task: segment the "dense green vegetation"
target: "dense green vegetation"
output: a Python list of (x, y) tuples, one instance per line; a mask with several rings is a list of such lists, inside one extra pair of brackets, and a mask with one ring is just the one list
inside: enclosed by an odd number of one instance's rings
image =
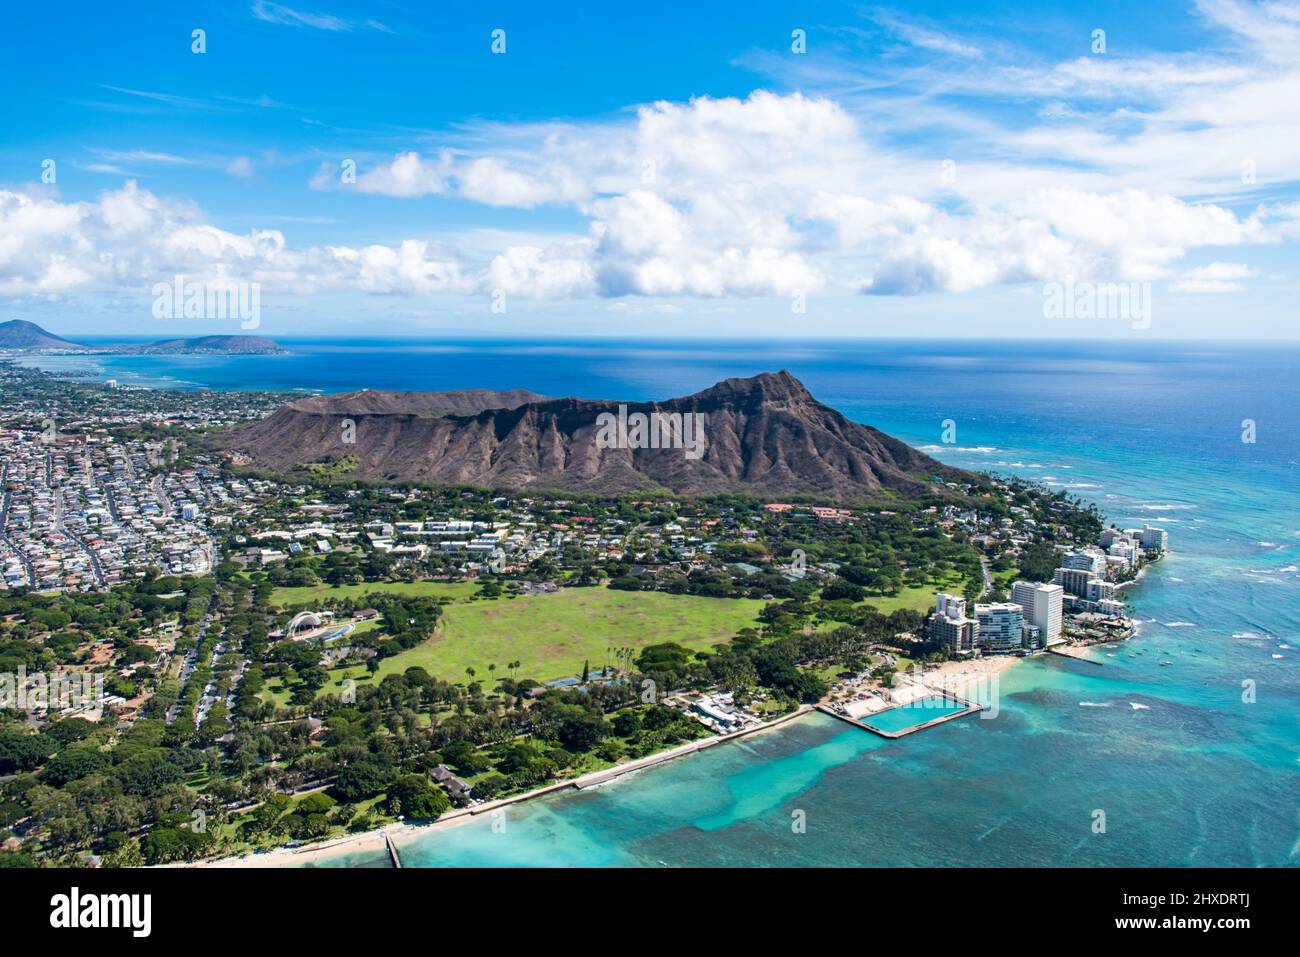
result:
[[(160, 863), (311, 840), (369, 828), (397, 817), (432, 819), (448, 812), (455, 794), (435, 781), (449, 769), (484, 799), (511, 795), (649, 754), (709, 733), (682, 705), (682, 692), (724, 690), (759, 714), (777, 714), (823, 697), (834, 675), (942, 654), (916, 637), (936, 588), (982, 594), (986, 560), (997, 592), (1018, 576), (1050, 579), (1056, 544), (1095, 539), (1101, 520), (1071, 499), (1011, 483), (976, 502), (986, 534), (975, 536), (946, 514), (944, 499), (863, 511), (850, 523), (822, 522), (800, 511), (771, 516), (750, 496), (719, 496), (688, 505), (665, 499), (537, 501), (529, 505), (539, 525), (595, 527), (610, 521), (628, 537), (627, 546), (598, 559), (589, 551), (544, 556), (505, 574), (475, 581), (447, 580), (453, 568), (441, 554), (403, 562), (376, 551), (303, 552), (269, 568), (248, 570), (229, 560), (205, 579), (151, 577), (102, 593), (39, 595), (20, 589), (0, 595), (0, 672), (91, 669), (108, 675), (107, 690), (129, 700), (125, 717), (111, 709), (97, 722), (74, 717), (33, 724), (17, 710), (0, 711), (0, 866), (82, 862), (92, 853), (109, 866)], [(496, 515), (489, 492), (454, 489), (419, 498), (344, 483), (326, 483), (311, 492), (368, 520), (392, 521), (460, 514), (486, 523)], [(331, 642), (287, 640), (282, 632), (296, 611), (331, 611), (353, 630)], [(1021, 548), (999, 529), (1014, 516), (1033, 519), (1034, 538)], [(699, 550), (684, 560), (666, 531), (689, 524)], [(234, 529), (222, 547), (231, 555), (241, 547)]]

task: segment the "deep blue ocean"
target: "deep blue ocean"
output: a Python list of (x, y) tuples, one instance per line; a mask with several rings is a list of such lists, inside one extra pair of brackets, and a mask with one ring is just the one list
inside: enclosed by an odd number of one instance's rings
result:
[[(551, 395), (643, 400), (689, 394), (726, 377), (788, 369), (824, 402), (957, 466), (1028, 476), (1096, 502), (1122, 528), (1151, 522), (1169, 530), (1172, 553), (1126, 594), (1142, 624), (1138, 638), (1098, 656), (1101, 667), (1051, 656), (1016, 665), (1001, 676), (998, 717), (960, 719), (893, 742), (818, 715), (586, 791), (545, 798), (510, 808), (501, 834), (485, 818), (414, 839), (401, 848), (407, 866), (486, 865), (1104, 865), (1293, 866), (1300, 862), (1300, 345), (1146, 342), (861, 341), (857, 342), (495, 342), (284, 342), (295, 354), (281, 357), (98, 357), (37, 360), (45, 368), (95, 368), (124, 382), (174, 387), (273, 388), (302, 390), (524, 388)], [(940, 443), (945, 419), (956, 422), (957, 443)], [(335, 863), (374, 866), (376, 858), (352, 857)], [(1254, 442), (1243, 442), (1244, 421), (1253, 421)], [(807, 823), (803, 834), (791, 827), (798, 811)]]

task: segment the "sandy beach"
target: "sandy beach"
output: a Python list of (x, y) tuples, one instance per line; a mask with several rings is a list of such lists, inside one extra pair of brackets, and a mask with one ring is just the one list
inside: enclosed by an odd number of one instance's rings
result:
[(1000, 674), (1024, 659), (1014, 655), (997, 655), (968, 660), (949, 660), (938, 667), (924, 671), (923, 682), (931, 687), (940, 688), (958, 693), (966, 690), (973, 684), (986, 681), (992, 677)]
[(938, 692), (972, 698), (985, 705), (996, 693), (997, 676), (1022, 659), (1018, 656), (991, 656), (982, 658), (946, 661), (941, 665), (899, 672), (891, 689), (879, 689), (875, 683), (850, 683), (840, 686), (822, 702), (833, 712), (859, 721), (869, 715), (907, 704), (916, 699)]
[[(356, 835), (346, 835), (323, 843), (297, 848), (278, 848), (265, 853), (252, 854), (209, 861), (197, 861), (171, 866), (188, 867), (249, 867), (262, 868), (297, 867), (338, 856), (367, 851), (384, 851), (386, 843), (384, 833), (389, 827)], [(402, 825), (390, 825), (395, 829)]]

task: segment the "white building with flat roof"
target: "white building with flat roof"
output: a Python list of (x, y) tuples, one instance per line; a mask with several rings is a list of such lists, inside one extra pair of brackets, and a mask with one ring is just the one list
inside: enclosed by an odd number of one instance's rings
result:
[(1087, 584), (1085, 599), (1093, 601), (1114, 600), (1116, 593), (1116, 584), (1101, 579), (1093, 578)]
[(1095, 576), (1104, 575), (1106, 564), (1106, 555), (1099, 550), (1083, 550), (1070, 552), (1063, 556), (1061, 563), (1061, 567), (1074, 570), (1083, 570)]
[(1136, 566), (1140, 555), (1140, 546), (1134, 541), (1127, 539), (1123, 539), (1114, 541), (1107, 550), (1110, 556), (1120, 558), (1126, 571)]
[(996, 653), (1020, 650), (1024, 646), (1023, 609), (1019, 604), (1008, 602), (1006, 603), (975, 604), (976, 619), (979, 625), (978, 638), (980, 647), (991, 653)]
[(1168, 533), (1163, 529), (1145, 525), (1139, 536), (1139, 542), (1144, 550), (1167, 550), (1168, 544)]
[(1018, 581), (1013, 584), (1011, 596), (1013, 602), (1024, 609), (1024, 618), (1039, 628), (1044, 647), (1059, 642), (1062, 638), (1064, 591), (1061, 585)]

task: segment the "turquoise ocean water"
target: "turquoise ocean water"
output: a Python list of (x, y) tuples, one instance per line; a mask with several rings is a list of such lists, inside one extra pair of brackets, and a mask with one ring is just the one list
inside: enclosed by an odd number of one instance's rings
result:
[[(529, 388), (546, 394), (641, 399), (687, 394), (723, 378), (785, 368), (845, 415), (881, 428), (954, 465), (1029, 476), (1097, 502), (1109, 519), (1125, 527), (1146, 522), (1168, 528), (1173, 553), (1126, 594), (1142, 624), (1138, 637), (1101, 657), (1102, 667), (1053, 657), (1021, 663), (1002, 675), (997, 718), (964, 718), (891, 742), (819, 715), (578, 793), (565, 793), (510, 808), (500, 833), (485, 818), (411, 840), (401, 849), (408, 866), (973, 865), (1296, 865), (1300, 860), (1300, 351), (1295, 344), (926, 342), (792, 343), (289, 342), (292, 356), (41, 359), (42, 366), (89, 368), (121, 380), (177, 387), (343, 389)], [(957, 444), (939, 443), (945, 418), (956, 421)], [(381, 859), (353, 857), (335, 864), (381, 866)], [(1255, 442), (1242, 442), (1244, 420), (1254, 421)]]

